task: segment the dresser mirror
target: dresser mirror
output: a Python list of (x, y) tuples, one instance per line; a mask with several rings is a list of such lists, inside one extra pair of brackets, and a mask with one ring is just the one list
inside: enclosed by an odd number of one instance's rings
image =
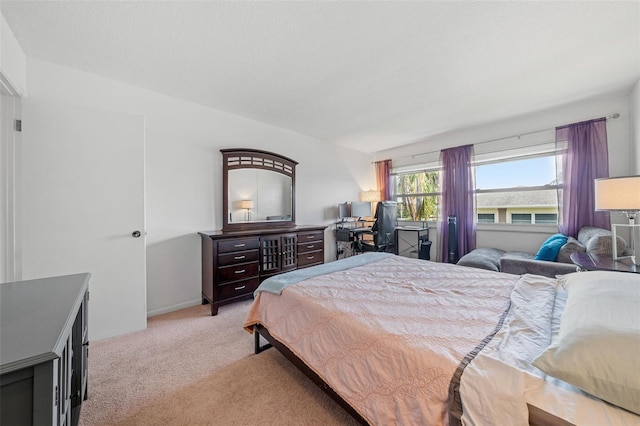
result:
[(283, 156), (266, 151), (249, 149), (225, 149), (221, 151), (223, 158), (223, 231), (257, 229), (278, 226), (295, 226), (295, 167), (298, 163)]

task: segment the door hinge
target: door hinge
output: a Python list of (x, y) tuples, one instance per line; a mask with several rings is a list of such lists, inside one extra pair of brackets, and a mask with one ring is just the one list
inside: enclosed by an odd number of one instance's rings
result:
[(17, 119), (15, 120), (14, 121), (14, 127), (15, 131), (20, 132), (21, 132), (22, 128), (22, 124), (21, 120)]
[(59, 400), (59, 388), (57, 384), (55, 387), (55, 397), (54, 406), (58, 406)]

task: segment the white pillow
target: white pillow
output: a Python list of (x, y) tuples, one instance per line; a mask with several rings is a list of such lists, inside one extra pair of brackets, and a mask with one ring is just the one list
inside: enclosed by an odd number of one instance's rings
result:
[(602, 271), (572, 273), (559, 278), (567, 293), (567, 302), (561, 320), (558, 338), (538, 357), (533, 361), (533, 365), (547, 374), (569, 383), (597, 397), (640, 415), (640, 274)]

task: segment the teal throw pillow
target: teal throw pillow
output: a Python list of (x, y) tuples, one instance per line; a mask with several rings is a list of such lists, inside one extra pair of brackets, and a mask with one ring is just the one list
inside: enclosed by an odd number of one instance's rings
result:
[(550, 237), (543, 243), (535, 257), (535, 260), (555, 261), (562, 246), (567, 242), (568, 238), (567, 236), (560, 234), (555, 234)]

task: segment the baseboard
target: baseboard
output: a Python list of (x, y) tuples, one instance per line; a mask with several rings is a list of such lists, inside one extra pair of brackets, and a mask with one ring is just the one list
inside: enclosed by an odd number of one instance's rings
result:
[(178, 310), (187, 308), (198, 305), (202, 304), (202, 298), (182, 303), (151, 311), (147, 311), (147, 318), (148, 318), (164, 314)]

